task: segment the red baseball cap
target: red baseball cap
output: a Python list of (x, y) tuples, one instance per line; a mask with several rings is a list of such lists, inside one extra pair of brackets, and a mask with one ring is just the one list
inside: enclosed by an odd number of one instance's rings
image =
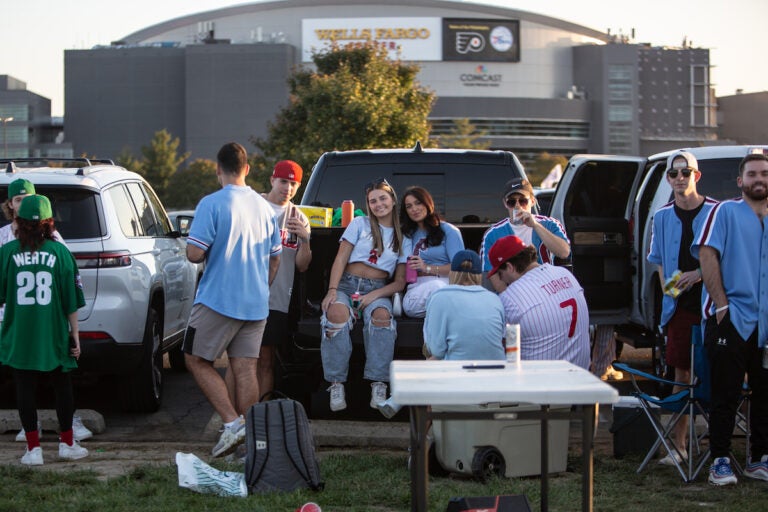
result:
[(301, 182), (303, 173), (302, 169), (298, 163), (290, 160), (284, 160), (276, 163), (274, 167), (272, 177), (285, 179), (297, 182)]
[(526, 244), (517, 236), (511, 235), (500, 238), (494, 243), (489, 252), (489, 258), (492, 268), (488, 275), (489, 277), (496, 273), (501, 266), (509, 259), (519, 254), (522, 250), (526, 248)]

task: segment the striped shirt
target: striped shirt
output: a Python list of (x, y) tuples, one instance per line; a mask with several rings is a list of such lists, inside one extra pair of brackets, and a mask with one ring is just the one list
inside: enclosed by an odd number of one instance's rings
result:
[(525, 273), (516, 281), (510, 284), (500, 296), (506, 315), (506, 322), (520, 324), (521, 340), (521, 360), (566, 360), (587, 370), (590, 362), (589, 315), (583, 289), (576, 279), (568, 270), (548, 264), (544, 264)]

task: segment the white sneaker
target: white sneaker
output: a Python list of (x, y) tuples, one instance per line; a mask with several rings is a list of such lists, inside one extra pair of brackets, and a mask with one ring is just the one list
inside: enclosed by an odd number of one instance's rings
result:
[(682, 464), (688, 457), (686, 451), (681, 451), (682, 457), (676, 452), (670, 452), (663, 458), (658, 461), (658, 464), (662, 465), (671, 466), (675, 466), (673, 460), (676, 460), (678, 464)]
[(76, 460), (81, 459), (88, 456), (88, 450), (85, 448), (80, 446), (78, 441), (73, 440), (73, 445), (68, 445), (63, 442), (59, 442), (59, 458), (66, 460)]
[(334, 383), (327, 389), (330, 393), (330, 410), (334, 412), (346, 409), (347, 405), (345, 399), (345, 391), (343, 383)]
[(75, 415), (72, 422), (73, 438), (77, 441), (81, 441), (93, 437), (93, 432), (91, 431), (84, 425), (80, 416)]
[[(25, 431), (22, 427), (21, 429), (17, 434), (15, 440), (17, 442), (26, 442), (26, 435)], [(41, 422), (38, 420), (37, 424), (38, 428), (39, 435), (39, 439), (42, 439), (42, 429)]]
[(379, 411), (388, 419), (390, 419), (396, 415), (402, 407), (401, 405), (397, 403), (391, 397), (384, 401), (377, 404)]
[(237, 446), (241, 444), (245, 441), (246, 429), (246, 423), (244, 418), (241, 415), (232, 426), (224, 427), (219, 440), (212, 450), (213, 457), (219, 457), (230, 453), (235, 450)]
[(31, 450), (31, 451), (27, 449), (24, 455), (21, 457), (20, 462), (25, 465), (44, 465), (43, 457), (43, 453), (41, 447), (37, 446)]
[(378, 410), (378, 404), (387, 401), (387, 384), (383, 382), (372, 382), (371, 385), (371, 394), (370, 407)]

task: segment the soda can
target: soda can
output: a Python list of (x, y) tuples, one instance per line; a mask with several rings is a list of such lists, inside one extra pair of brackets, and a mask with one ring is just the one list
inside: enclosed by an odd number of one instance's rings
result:
[(360, 318), (360, 295), (358, 292), (354, 292), (354, 293), (350, 295), (350, 304), (354, 312), (356, 320)]
[(505, 327), (505, 349), (506, 359), (508, 363), (520, 364), (520, 325), (507, 323)]

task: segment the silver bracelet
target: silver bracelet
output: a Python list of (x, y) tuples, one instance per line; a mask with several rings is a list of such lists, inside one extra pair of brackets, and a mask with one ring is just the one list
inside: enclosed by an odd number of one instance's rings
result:
[(727, 304), (719, 308), (717, 308), (716, 307), (715, 312), (718, 313), (725, 311), (728, 309), (729, 309), (729, 304)]

